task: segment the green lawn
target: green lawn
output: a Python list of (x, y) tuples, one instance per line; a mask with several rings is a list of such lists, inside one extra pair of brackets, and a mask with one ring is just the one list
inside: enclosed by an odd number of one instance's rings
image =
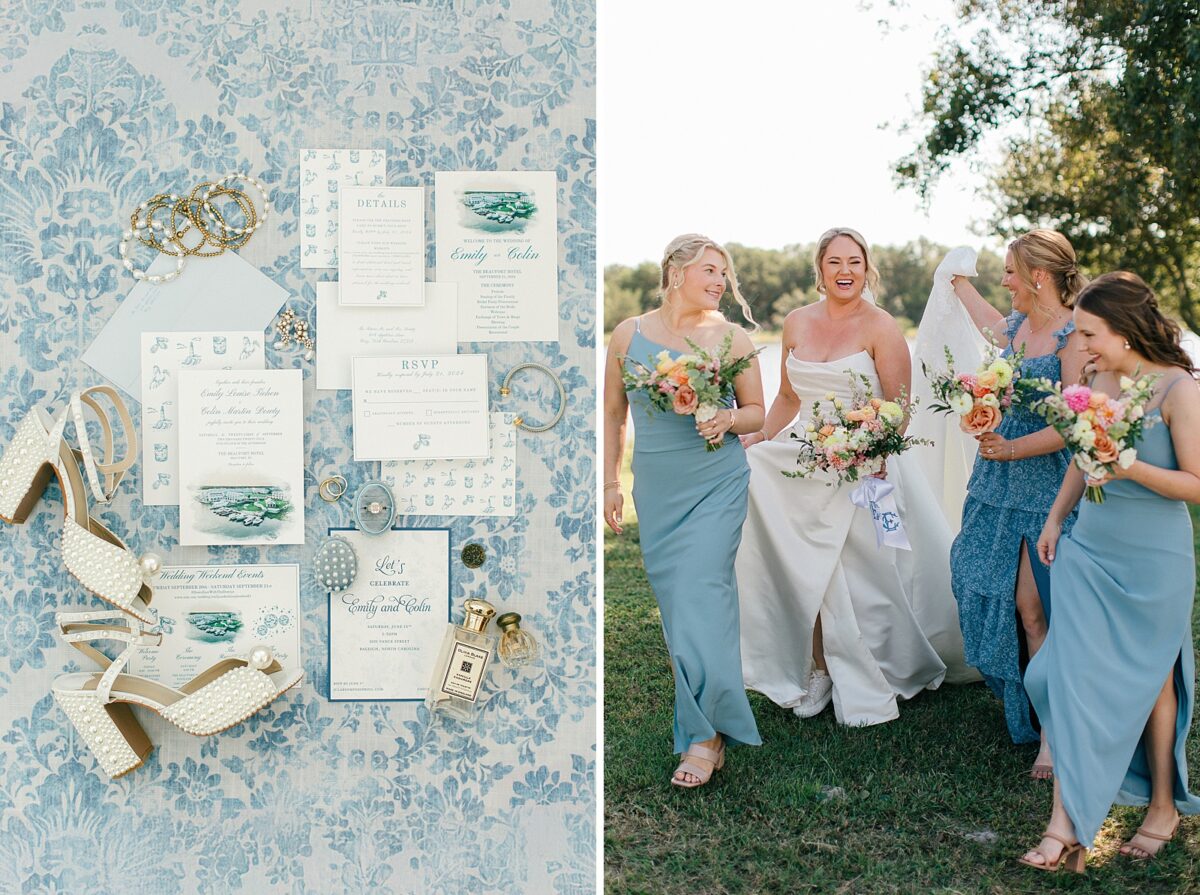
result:
[[(899, 721), (855, 730), (835, 725), (832, 710), (804, 723), (757, 694), (750, 696), (765, 745), (730, 750), (725, 767), (701, 790), (682, 790), (668, 784), (675, 760), (671, 753), (672, 681), (655, 603), (641, 568), (637, 525), (631, 525), (620, 539), (608, 534), (605, 546), (605, 886), (608, 893), (957, 893), (1041, 892), (1150, 893), (1200, 892), (1200, 818), (1185, 819), (1178, 837), (1155, 862), (1143, 865), (1115, 855), (1118, 844), (1138, 826), (1140, 810), (1116, 808), (1100, 834), (1085, 877), (1045, 874), (1019, 866), (1014, 858), (1036, 842), (1049, 813), (1050, 787), (1025, 776), (1036, 750), (1010, 744), (999, 704), (982, 684), (941, 689), (902, 704)], [(1200, 782), (1200, 737), (1194, 729), (1188, 745), (1194, 790)]]

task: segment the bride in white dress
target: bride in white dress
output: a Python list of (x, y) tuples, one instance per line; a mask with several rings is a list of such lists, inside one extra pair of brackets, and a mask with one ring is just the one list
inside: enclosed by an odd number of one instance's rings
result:
[(949, 550), (952, 537), (938, 503), (911, 454), (889, 458), (886, 469), (912, 551), (878, 546), (871, 512), (850, 502), (851, 486), (830, 485), (832, 477), (787, 478), (781, 472), (795, 469), (800, 447), (790, 434), (802, 430), (813, 402), (832, 393), (848, 401), (851, 395), (850, 372), (866, 374), (875, 396), (893, 400), (903, 391), (911, 393), (911, 362), (907, 344), (892, 315), (875, 305), (867, 289), (879, 280), (863, 237), (851, 229), (827, 230), (818, 243), (816, 262), (818, 285), (826, 300), (793, 311), (784, 322), (781, 388), (765, 420), (764, 431), (743, 437), (751, 470), (748, 512), (736, 565), (742, 626), (741, 638), (744, 684), (803, 717), (814, 716), (832, 701), (838, 722), (849, 725), (879, 724), (898, 717), (897, 701), (943, 683), (977, 679), (976, 673), (962, 662), (962, 642), (950, 583)]

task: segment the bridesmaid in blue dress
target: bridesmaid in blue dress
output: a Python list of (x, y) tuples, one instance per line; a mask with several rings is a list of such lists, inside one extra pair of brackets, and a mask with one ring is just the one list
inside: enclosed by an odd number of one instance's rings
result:
[[(662, 307), (617, 325), (610, 341), (605, 386), (604, 516), (611, 530), (620, 535), (623, 503), (619, 479), (628, 411), (632, 401), (636, 434), (633, 460), (634, 488), (644, 566), (657, 600), (675, 679), (674, 751), (683, 755), (671, 783), (690, 788), (702, 785), (723, 765), (726, 744), (762, 744), (742, 681), (737, 592), (733, 566), (747, 509), (748, 465), (737, 434), (758, 431), (764, 422), (762, 387), (757, 360), (735, 381), (736, 405), (720, 410), (712, 420), (698, 424), (693, 416), (648, 411), (648, 401), (639, 391), (627, 396), (621, 375), (625, 358), (651, 364), (664, 351), (673, 357), (689, 352), (688, 340), (704, 348), (717, 347), (732, 330), (734, 354), (747, 355), (754, 349), (744, 330), (726, 321), (717, 309), (727, 281), (745, 316), (753, 322), (748, 307), (738, 291), (732, 260), (725, 248), (702, 236), (690, 234), (677, 238), (667, 247), (662, 264)], [(706, 452), (706, 440), (723, 444), (720, 450)]]
[(1090, 846), (1113, 803), (1149, 806), (1143, 824), (1120, 853), (1147, 860), (1176, 834), (1181, 813), (1200, 814), (1200, 799), (1189, 793), (1185, 741), (1192, 719), (1195, 668), (1191, 619), (1195, 584), (1194, 536), (1186, 503), (1200, 503), (1200, 396), (1189, 357), (1180, 346), (1180, 329), (1160, 313), (1153, 292), (1135, 274), (1121, 272), (1102, 275), (1082, 291), (1074, 311), (1077, 330), (1097, 373), (1092, 387), (1111, 395), (1119, 393), (1118, 377), (1158, 374), (1137, 461), (1104, 485), (1104, 503), (1083, 503), (1070, 535), (1061, 535), (1062, 523), (1079, 501), (1086, 483), (1082, 471), (1071, 465), (1037, 545), (1042, 560), (1051, 565), (1054, 606), (1048, 637), (1026, 672), (1026, 687), (1054, 751), (1056, 774), (1052, 815), (1041, 843), (1020, 860), (1034, 868), (1083, 870), (1084, 846)]
[[(1035, 655), (1045, 638), (1050, 608), (1049, 570), (1037, 559), (1034, 547), (1070, 460), (1060, 436), (1040, 417), (1018, 404), (1006, 412), (998, 430), (978, 437), (979, 448), (963, 509), (961, 529), (951, 548), (952, 585), (959, 612), (967, 663), (979, 669), (993, 692), (1003, 700), (1008, 731), (1014, 743), (1042, 743), (1030, 774), (1037, 780), (1052, 776), (1051, 754), (1034, 726), (1022, 680), (1022, 658)], [(1074, 250), (1062, 234), (1040, 229), (1021, 235), (1008, 246), (1003, 285), (1011, 291), (1013, 312), (1005, 319), (963, 277), (955, 277), (954, 288), (979, 330), (1004, 346), (1005, 357), (1022, 348), (1021, 376), (1076, 382), (1083, 366), (1070, 309), (1084, 281), (1077, 269)]]

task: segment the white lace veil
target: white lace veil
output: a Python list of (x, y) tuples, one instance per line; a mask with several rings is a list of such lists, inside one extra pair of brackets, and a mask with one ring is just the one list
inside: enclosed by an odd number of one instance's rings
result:
[(933, 440), (934, 445), (918, 447), (911, 453), (929, 481), (953, 534), (959, 531), (967, 484), (977, 451), (977, 441), (961, 431), (956, 416), (931, 413), (928, 408), (933, 398), (932, 390), (922, 370), (922, 362), (932, 371), (944, 370), (946, 366), (945, 349), (949, 347), (957, 371), (973, 371), (980, 363), (987, 344), (953, 290), (950, 278), (955, 275), (976, 276), (976, 251), (966, 246), (951, 250), (935, 271), (933, 286), (918, 331), (913, 353), (913, 396), (921, 402), (908, 427), (908, 434)]

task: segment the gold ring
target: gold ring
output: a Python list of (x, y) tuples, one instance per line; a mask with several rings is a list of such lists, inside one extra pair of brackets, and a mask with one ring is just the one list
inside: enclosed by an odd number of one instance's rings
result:
[(333, 475), (322, 480), (319, 485), (319, 496), (324, 500), (328, 502), (336, 502), (340, 497), (344, 495), (348, 486), (347, 480), (342, 475)]

